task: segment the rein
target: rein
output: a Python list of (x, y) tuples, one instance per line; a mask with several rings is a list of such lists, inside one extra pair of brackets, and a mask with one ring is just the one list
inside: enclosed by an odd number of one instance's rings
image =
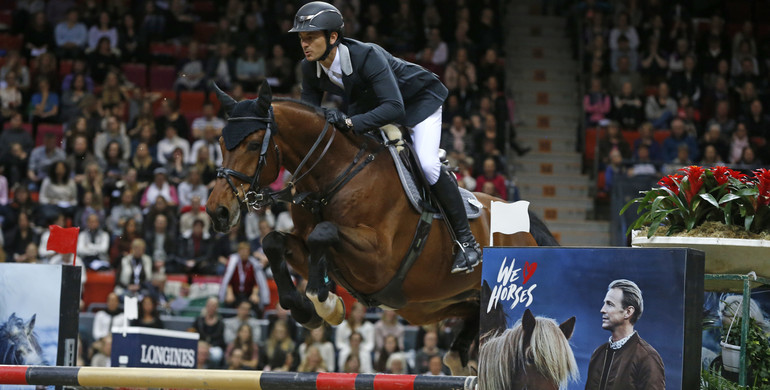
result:
[[(235, 197), (247, 211), (251, 208), (258, 210), (279, 201), (284, 201), (299, 205), (309, 210), (320, 220), (320, 207), (327, 205), (330, 199), (346, 184), (367, 165), (373, 161), (376, 154), (384, 148), (381, 147), (367, 155), (363, 163), (359, 164), (367, 149), (367, 144), (363, 143), (353, 160), (343, 172), (335, 178), (331, 186), (321, 193), (313, 192), (305, 192), (294, 195), (296, 184), (315, 168), (326, 155), (337, 133), (336, 128), (326, 121), (323, 129), (312, 146), (287, 182), (285, 187), (277, 191), (272, 191), (269, 187), (259, 188), (260, 175), (266, 164), (268, 149), (273, 133), (278, 131), (274, 116), (272, 107), (270, 107), (269, 116), (264, 118), (247, 118), (262, 120), (267, 124), (256, 172), (251, 176), (229, 168), (221, 167), (217, 169), (217, 178), (225, 178)], [(320, 154), (305, 172), (300, 174), (303, 167), (309, 162), (310, 158), (319, 147), (328, 131), (332, 127), (332, 133)], [(236, 178), (245, 183), (250, 183), (248, 191), (241, 184), (239, 192), (231, 176)], [(280, 151), (275, 144), (276, 162), (280, 163)], [(230, 118), (236, 120), (242, 118)]]

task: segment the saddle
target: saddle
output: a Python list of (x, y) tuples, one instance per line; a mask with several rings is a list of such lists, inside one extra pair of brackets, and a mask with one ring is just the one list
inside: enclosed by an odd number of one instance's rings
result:
[[(392, 157), (403, 188), (412, 206), (418, 213), (422, 213), (425, 206), (430, 204), (429, 187), (417, 159), (416, 153), (412, 150), (411, 145), (406, 142), (404, 133), (401, 128), (394, 125), (387, 125), (380, 128), (383, 141), (388, 145), (388, 149)], [(483, 206), (478, 200), (473, 193), (463, 188), (459, 188), (469, 221), (478, 218), (481, 214)], [(441, 214), (434, 213), (432, 218), (437, 219), (442, 218)], [(447, 164), (446, 160), (442, 158), (442, 163)]]

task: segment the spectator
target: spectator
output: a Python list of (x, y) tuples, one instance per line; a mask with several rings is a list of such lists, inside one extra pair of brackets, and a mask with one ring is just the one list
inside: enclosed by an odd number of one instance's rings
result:
[[(202, 108), (203, 112), (203, 116), (194, 119), (192, 123), (192, 137), (197, 140), (193, 145), (193, 150), (196, 150), (198, 145), (202, 138), (206, 137), (205, 142), (207, 143), (216, 144), (216, 148), (219, 149), (219, 145), (216, 138), (221, 134), (221, 132), (225, 125), (225, 121), (217, 116), (216, 115), (213, 104), (210, 102), (205, 102)], [(206, 129), (211, 127), (212, 134), (209, 139), (206, 135)], [(195, 155), (191, 156), (191, 163), (194, 162)]]
[(751, 110), (751, 105), (753, 101), (759, 98), (758, 92), (756, 86), (751, 82), (746, 81), (742, 87), (739, 93), (738, 108), (736, 116), (740, 117), (749, 115)]
[(636, 129), (641, 122), (643, 115), (643, 104), (639, 96), (633, 93), (633, 88), (630, 82), (625, 82), (622, 86), (621, 94), (613, 97), (613, 106), (614, 116), (616, 120), (623, 129)]
[[(395, 354), (401, 353), (402, 349), (399, 345), (398, 339), (393, 335), (388, 335), (384, 340), (382, 346), (378, 347), (375, 356), (374, 370), (379, 373), (384, 373), (389, 372), (391, 364), (387, 363), (392, 361), (392, 356)], [(405, 361), (401, 369), (405, 374), (406, 368)], [(398, 373), (403, 373), (399, 371)]]
[(399, 350), (404, 350), (404, 336), (405, 328), (398, 320), (398, 316), (395, 311), (389, 310), (384, 310), (381, 317), (374, 325), (375, 333), (375, 349), (379, 351), (382, 349), (385, 343), (385, 339), (389, 336), (395, 336), (398, 343)]
[(409, 369), (406, 358), (405, 354), (402, 352), (395, 352), (390, 355), (386, 363), (386, 369), (383, 373), (402, 375), (409, 374)]
[(56, 135), (52, 133), (46, 133), (44, 136), (44, 141), (43, 145), (34, 148), (30, 154), (29, 161), (29, 179), (35, 183), (39, 183), (48, 175), (49, 167), (55, 162), (66, 158), (64, 151), (55, 146), (57, 144)]
[(622, 12), (618, 14), (615, 27), (610, 30), (609, 39), (609, 46), (611, 50), (618, 50), (621, 45), (620, 40), (625, 37), (628, 42), (630, 50), (636, 50), (639, 45), (639, 37), (635, 27), (630, 24), (629, 14), (625, 12)]
[(283, 47), (279, 44), (274, 44), (272, 51), (272, 57), (267, 61), (266, 68), (266, 72), (267, 80), (270, 84), (273, 91), (278, 94), (289, 94), (294, 84), (294, 74), (293, 70), (294, 64), (290, 58), (286, 57)]
[(468, 50), (462, 47), (458, 49), (452, 62), (447, 65), (445, 72), (445, 84), (450, 91), (458, 88), (460, 75), (463, 74), (468, 78), (469, 83), (475, 85), (477, 81), (475, 65), (468, 59)]
[(326, 326), (322, 326), (308, 331), (304, 342), (299, 346), (298, 350), (301, 362), (300, 367), (306, 362), (311, 364), (305, 366), (305, 368), (311, 371), (303, 371), (305, 372), (334, 372), (335, 362), (335, 350), (334, 346), (328, 338)]
[(270, 304), (270, 293), (265, 274), (261, 264), (254, 257), (250, 256), (250, 246), (247, 241), (243, 241), (238, 244), (238, 251), (230, 256), (221, 286), (219, 295), (221, 300), (229, 307), (236, 307), (241, 301), (246, 300), (250, 301), (254, 307), (258, 307), (261, 311), (265, 305)]
[(175, 90), (179, 91), (186, 90), (205, 90), (205, 72), (203, 60), (199, 58), (198, 42), (193, 40), (188, 45), (188, 57), (178, 68), (178, 76), (175, 82)]
[(103, 109), (109, 109), (115, 106), (118, 106), (122, 103), (128, 100), (126, 95), (127, 89), (121, 85), (118, 75), (115, 71), (108, 71), (104, 79), (104, 82), (100, 97), (101, 102)]
[(38, 82), (38, 89), (36, 93), (31, 96), (30, 103), (30, 120), (32, 124), (33, 132), (34, 137), (37, 133), (38, 124), (42, 122), (49, 123), (57, 123), (57, 119), (59, 111), (59, 95), (52, 91), (51, 92), (49, 80), (42, 78)]
[(211, 355), (210, 353), (211, 347), (209, 343), (205, 341), (198, 341), (197, 356), (197, 360), (196, 369), (208, 369), (217, 368), (213, 362), (211, 362)]
[(630, 168), (626, 171), (629, 176), (649, 175), (654, 176), (660, 176), (660, 162), (650, 159), (650, 149), (643, 143), (639, 148)]
[(731, 136), (729, 158), (729, 162), (733, 164), (738, 164), (741, 159), (743, 152), (743, 150), (750, 146), (750, 142), (746, 125), (743, 123), (738, 123), (734, 132)]
[(17, 214), (16, 219), (16, 226), (5, 233), (4, 238), (5, 246), (4, 246), (6, 254), (9, 258), (13, 258), (17, 255), (24, 255), (29, 244), (35, 244), (40, 241), (37, 233), (36, 233), (28, 215), (22, 212)]
[[(750, 105), (749, 113), (740, 119), (745, 124), (748, 131), (749, 137), (762, 137), (766, 143), (770, 136), (770, 118), (764, 114), (762, 102), (758, 99), (754, 99)], [(0, 134), (0, 143), (3, 137)]]
[(736, 121), (729, 116), (730, 109), (730, 105), (728, 100), (722, 100), (717, 102), (715, 115), (712, 119), (707, 122), (706, 127), (709, 128), (713, 124), (719, 125), (723, 136), (728, 137), (733, 133), (736, 126)]
[[(318, 347), (314, 345), (309, 346), (301, 359), (301, 362), (297, 369), (298, 372), (306, 373), (317, 372), (329, 372), (327, 364)], [(301, 347), (306, 345), (304, 343)]]
[(110, 44), (110, 38), (103, 36), (98, 41), (97, 45), (90, 54), (88, 60), (90, 73), (95, 83), (99, 84), (103, 84), (107, 75), (111, 71), (119, 71), (120, 65), (120, 60), (113, 50)]
[(194, 195), (189, 205), (181, 208), (182, 214), (179, 223), (180, 231), (182, 235), (189, 235), (193, 229), (193, 225), (195, 221), (201, 221), (204, 223), (203, 228), (208, 233), (210, 225), (210, 219), (205, 212), (205, 207), (202, 203), (200, 197)]
[(448, 45), (442, 38), (441, 33), (439, 28), (434, 27), (429, 30), (426, 46), (431, 49), (431, 58), (423, 58), (423, 62), (428, 62), (441, 68), (442, 69), (447, 62), (449, 55)]
[(208, 149), (207, 147), (199, 146), (196, 161), (192, 164), (191, 169), (194, 169), (200, 172), (202, 182), (209, 190), (213, 188), (217, 175), (217, 168), (209, 157), (209, 154), (205, 152), (204, 148)]
[(251, 331), (254, 340), (261, 340), (262, 338), (260, 321), (253, 317), (251, 302), (244, 300), (237, 307), (236, 316), (224, 319), (224, 339), (225, 343), (230, 344), (235, 340), (240, 327), (245, 326), (251, 327)]
[(586, 114), (586, 125), (589, 127), (594, 127), (598, 125), (599, 121), (604, 120), (611, 110), (610, 96), (602, 90), (601, 80), (597, 78), (593, 78), (591, 81), (591, 90), (584, 96), (583, 103), (583, 108)]
[(34, 141), (29, 133), (22, 126), (23, 122), (21, 113), (15, 110), (10, 112), (8, 118), (10, 119), (9, 126), (4, 129), (0, 134), (0, 161), (6, 160), (10, 153), (12, 145), (18, 144), (25, 153), (29, 153), (34, 147)]
[(118, 296), (115, 292), (111, 292), (107, 295), (106, 304), (106, 308), (97, 312), (94, 317), (92, 332), (93, 340), (99, 340), (111, 334), (114, 327), (122, 328), (124, 324), (124, 314), (122, 309), (120, 306), (120, 300)]
[(195, 274), (222, 275), (224, 270), (214, 256), (214, 245), (208, 231), (204, 230), (204, 222), (200, 219), (196, 219), (193, 224), (191, 231), (182, 234), (178, 247), (177, 255), (165, 263), (170, 273), (184, 273), (190, 275)]
[(430, 367), (430, 359), (435, 356), (443, 357), (445, 352), (438, 347), (438, 337), (435, 331), (429, 331), (425, 333), (423, 341), (423, 347), (417, 351), (415, 359), (415, 371), (422, 373), (429, 371)]
[(706, 147), (703, 149), (703, 155), (699, 163), (701, 166), (708, 167), (721, 165), (725, 165), (723, 161), (719, 155), (714, 145), (709, 145), (704, 146)]
[[(30, 86), (30, 72), (28, 66), (25, 65), (22, 58), (17, 50), (9, 50), (5, 57), (5, 64), (0, 67), (0, 79), (2, 79), (4, 83), (7, 83), (7, 77), (9, 73), (13, 72), (14, 74), (15, 85), (22, 93), (27, 92)], [(21, 107), (20, 105), (17, 109)]]
[(57, 215), (61, 213), (70, 218), (74, 217), (77, 206), (77, 188), (73, 179), (71, 179), (69, 168), (62, 160), (54, 161), (50, 166), (48, 175), (43, 180), (40, 189), (40, 197), (41, 211), (42, 215), (45, 220), (52, 220)]
[(165, 126), (165, 138), (159, 141), (157, 147), (157, 160), (160, 165), (165, 165), (171, 162), (171, 158), (176, 149), (181, 150), (183, 161), (187, 161), (190, 154), (190, 146), (188, 140), (177, 135), (177, 128), (171, 125)]
[(607, 125), (607, 130), (605, 135), (599, 139), (598, 148), (598, 155), (601, 169), (610, 162), (609, 160), (610, 152), (616, 149), (620, 151), (621, 155), (624, 160), (631, 158), (631, 149), (624, 137), (623, 137), (617, 122), (604, 122), (603, 124)]
[(714, 148), (720, 161), (727, 161), (729, 150), (729, 145), (726, 140), (726, 137), (722, 135), (720, 127), (718, 124), (711, 124), (699, 143), (699, 150), (704, 151), (707, 146), (713, 146)]
[(161, 319), (157, 308), (158, 304), (157, 300), (153, 294), (145, 294), (142, 298), (139, 307), (139, 318), (131, 321), (131, 326), (136, 326), (148, 328), (164, 329), (165, 325)]
[(102, 10), (99, 14), (99, 22), (91, 27), (88, 32), (88, 49), (92, 51), (99, 49), (100, 42), (102, 38), (107, 38), (109, 41), (111, 49), (117, 49), (119, 45), (117, 29), (111, 25), (110, 15), (106, 10)]
[(684, 96), (689, 97), (693, 105), (698, 106), (700, 105), (701, 93), (701, 86), (703, 82), (701, 75), (696, 70), (696, 57), (692, 54), (687, 54), (684, 60), (684, 64), (683, 71), (673, 74), (671, 78), (671, 88), (673, 91), (673, 97), (680, 99)]
[(112, 338), (111, 334), (108, 334), (93, 343), (92, 348), (95, 352), (91, 359), (90, 367), (111, 367), (111, 358)]
[(443, 365), (442, 360), (442, 356), (435, 355), (431, 357), (429, 361), (428, 370), (427, 372), (423, 373), (423, 375), (434, 376), (444, 376), (446, 375), (442, 370)]
[[(160, 107), (160, 115), (155, 120), (155, 126), (158, 131), (165, 131), (169, 126), (173, 127), (176, 131), (175, 135), (177, 135), (186, 141), (190, 135), (190, 131), (185, 117), (179, 111), (179, 107), (175, 101), (168, 99), (162, 99)], [(187, 147), (188, 151), (184, 154), (189, 156), (189, 142)], [(174, 149), (170, 149), (167, 153), (170, 153)], [(162, 165), (166, 161), (160, 161)]]
[(742, 152), (741, 157), (737, 164), (746, 170), (752, 170), (763, 162), (757, 158), (756, 153), (754, 147), (750, 146), (744, 148)]
[(216, 54), (209, 58), (206, 67), (206, 71), (207, 77), (218, 85), (222, 90), (227, 90), (233, 87), (233, 84), (236, 80), (236, 64), (230, 55), (231, 49), (228, 43), (224, 42), (220, 42), (217, 46)]
[(748, 82), (755, 86), (760, 85), (762, 81), (757, 70), (756, 69), (754, 64), (750, 58), (744, 58), (738, 62), (740, 64), (737, 72), (734, 71), (731, 80), (731, 87), (740, 95), (744, 94), (743, 88)]
[(629, 69), (635, 72), (638, 70), (639, 62), (639, 56), (636, 50), (630, 48), (628, 39), (624, 36), (621, 36), (618, 40), (618, 47), (611, 52), (610, 62), (612, 71), (616, 72), (620, 69), (618, 68), (619, 63), (618, 59), (624, 56), (629, 59)]
[(730, 55), (722, 49), (720, 39), (717, 37), (710, 37), (708, 43), (708, 48), (701, 55), (700, 63), (703, 74), (710, 75), (718, 73), (719, 63), (722, 61), (729, 61)]
[(55, 32), (55, 39), (57, 47), (57, 56), (61, 58), (75, 58), (82, 54), (88, 38), (88, 33), (84, 24), (78, 21), (79, 16), (76, 8), (70, 8), (67, 12), (66, 19), (56, 25)]
[(61, 101), (61, 113), (60, 118), (62, 123), (70, 123), (72, 120), (81, 115), (83, 98), (84, 99), (88, 96), (94, 97), (86, 88), (86, 80), (84, 74), (77, 74), (72, 78), (71, 87), (70, 89), (64, 90)]
[[(680, 163), (685, 164), (684, 161), (697, 161), (698, 154), (698, 147), (694, 138), (688, 134), (687, 134), (684, 123), (681, 119), (675, 118), (671, 123), (671, 136), (665, 140), (663, 144), (664, 156), (664, 161), (668, 163), (672, 162), (676, 160)], [(683, 144), (687, 146), (687, 154), (686, 158), (682, 158), (679, 146)]]
[(141, 27), (138, 29), (144, 33), (148, 42), (154, 42), (161, 41), (165, 38), (166, 20), (163, 10), (158, 10), (154, 1), (149, 1), (144, 4), (145, 7), (143, 15), (141, 19)]
[(442, 148), (452, 155), (463, 155), (467, 153), (471, 153), (474, 149), (473, 142), (473, 135), (467, 129), (461, 115), (457, 115), (452, 118), (451, 126), (445, 131), (442, 137)]
[(15, 186), (23, 181), (25, 181), (28, 174), (29, 153), (25, 151), (20, 143), (12, 143), (10, 152), (4, 155), (0, 153), (0, 156), (4, 156), (0, 160), (3, 164), (4, 174), (9, 181), (9, 185)]
[[(611, 193), (612, 187), (617, 177), (622, 176), (626, 176), (628, 173), (627, 167), (624, 163), (622, 155), (618, 149), (612, 149), (609, 154), (609, 162), (606, 166), (604, 173), (605, 173), (605, 181), (603, 190), (607, 193)], [(643, 145), (642, 148), (646, 148)]]
[(209, 352), (211, 361), (214, 366), (218, 366), (223, 359), (226, 346), (224, 339), (224, 323), (218, 311), (219, 303), (216, 297), (209, 297), (201, 313), (193, 323), (193, 329), (200, 334), (200, 340), (207, 342), (210, 346)]
[[(12, 222), (18, 220), (20, 214), (27, 214), (27, 223), (35, 224), (38, 213), (38, 205), (30, 198), (30, 194), (27, 186), (16, 183), (12, 188), (13, 190), (12, 202), (5, 207), (0, 209), (0, 211), (6, 220), (2, 225), (3, 230), (7, 230), (9, 227), (13, 227), (15, 222)], [(51, 221), (44, 221), (45, 224)]]
[[(338, 363), (340, 367), (343, 367), (344, 372), (354, 372), (367, 374), (374, 373), (371, 355), (372, 351), (367, 349), (364, 343), (364, 338), (361, 333), (354, 331), (350, 335), (347, 343), (344, 344), (345, 348), (340, 348), (338, 359)], [(351, 364), (350, 358), (354, 358), (357, 360), (357, 364)]]
[(639, 73), (631, 68), (630, 59), (626, 56), (620, 56), (617, 63), (618, 71), (612, 73), (610, 77), (610, 94), (614, 95), (618, 95), (622, 93), (622, 85), (627, 82), (631, 83), (633, 92), (636, 96), (642, 94), (643, 85), (641, 77)]
[(17, 85), (18, 81), (15, 71), (11, 70), (4, 75), (5, 85), (0, 90), (0, 124), (11, 118), (12, 115), (22, 108), (22, 94)]
[(260, 350), (254, 338), (251, 327), (247, 324), (242, 324), (237, 331), (237, 335), (233, 342), (229, 343), (225, 355), (225, 356), (229, 362), (233, 356), (233, 352), (237, 350), (242, 351), (242, 353), (240, 365), (247, 369), (256, 370), (260, 362), (259, 361)]
[(153, 157), (150, 153), (150, 148), (147, 143), (141, 142), (136, 147), (134, 156), (131, 162), (131, 167), (136, 170), (137, 180), (141, 183), (146, 184), (154, 180), (154, 172), (159, 168), (160, 168), (158, 163), (154, 161)]
[(31, 19), (31, 23), (24, 33), (24, 47), (25, 55), (33, 58), (45, 53), (53, 50), (54, 44), (54, 34), (52, 29), (43, 12), (36, 12)]
[(206, 126), (202, 132), (202, 138), (195, 141), (191, 149), (192, 152), (189, 155), (189, 164), (195, 164), (198, 160), (198, 153), (204, 153), (208, 155), (208, 159), (218, 165), (222, 165), (222, 149), (218, 141), (221, 133), (222, 127)]
[(249, 368), (243, 364), (243, 359), (244, 351), (239, 348), (233, 348), (230, 352), (227, 361), (227, 370), (244, 370)]
[(104, 132), (97, 134), (94, 140), (94, 146), (95, 155), (99, 161), (106, 161), (105, 152), (109, 144), (114, 142), (118, 144), (121, 152), (120, 159), (124, 160), (128, 160), (130, 153), (130, 141), (127, 135), (121, 129), (121, 124), (116, 116), (110, 116), (106, 118), (106, 127)]
[(361, 360), (360, 355), (355, 354), (351, 354), (346, 357), (342, 370), (343, 374), (344, 373), (358, 374), (363, 373), (362, 368), (362, 364)]
[(104, 226), (105, 212), (103, 205), (104, 203), (101, 197), (96, 195), (90, 190), (83, 190), (81, 198), (81, 205), (77, 210), (73, 223), (79, 226), (88, 226), (88, 217), (95, 214), (98, 218), (100, 226)]
[(248, 46), (253, 46), (256, 52), (264, 53), (268, 48), (265, 36), (265, 32), (260, 28), (256, 14), (252, 13), (249, 13), (245, 15), (237, 15), (243, 21), (242, 25), (237, 30), (235, 38), (231, 43), (235, 43), (237, 51), (242, 54), (248, 51)]
[(670, 120), (674, 118), (677, 112), (677, 104), (674, 98), (669, 96), (669, 88), (667, 83), (663, 82), (659, 84), (657, 95), (651, 96), (648, 97), (645, 107), (646, 119), (652, 122), (654, 129), (664, 129), (668, 128)]
[(265, 343), (265, 359), (262, 360), (270, 363), (270, 367), (281, 365), (286, 361), (287, 355), (291, 355), (295, 350), (295, 343), (290, 336), (288, 326), (286, 320), (280, 320), (275, 322), (268, 338)]
[(254, 44), (247, 44), (242, 54), (236, 61), (236, 78), (246, 91), (257, 91), (259, 86), (266, 76), (266, 66), (264, 57), (256, 51)]
[(753, 23), (749, 20), (745, 20), (742, 26), (741, 31), (739, 31), (733, 35), (731, 48), (733, 56), (738, 56), (741, 52), (740, 47), (743, 42), (747, 42), (749, 46), (749, 54), (756, 56), (757, 52), (757, 48), (756, 41), (754, 37), (754, 30)]
[(162, 196), (166, 202), (174, 206), (178, 205), (178, 198), (176, 188), (167, 181), (167, 172), (165, 168), (157, 168), (153, 171), (154, 177), (153, 182), (148, 186), (143, 195), (140, 204), (143, 208), (147, 208), (155, 204), (158, 197)]
[(143, 294), (149, 291), (150, 282), (153, 275), (153, 261), (149, 255), (145, 254), (146, 245), (144, 240), (140, 239), (135, 239), (131, 244), (131, 252), (122, 258), (116, 271), (116, 285), (114, 291), (118, 296), (134, 296), (138, 294)]
[(187, 175), (188, 167), (185, 159), (187, 158), (181, 148), (178, 147), (172, 152), (171, 156), (166, 165), (167, 177), (169, 182), (173, 187), (177, 187)]
[(146, 221), (152, 221), (153, 225), (150, 229), (145, 229), (145, 236), (147, 244), (147, 253), (152, 256), (152, 259), (157, 262), (167, 262), (170, 258), (170, 256), (176, 253), (176, 236), (169, 227), (169, 218), (164, 214), (160, 213), (153, 216), (147, 215)]
[(690, 48), (688, 40), (683, 38), (679, 38), (676, 42), (676, 49), (669, 55), (668, 62), (669, 74), (670, 76), (684, 70), (684, 60), (690, 52)]
[(128, 218), (120, 226), (119, 230), (120, 234), (113, 232), (114, 239), (110, 248), (110, 256), (111, 264), (114, 268), (118, 267), (120, 259), (129, 254), (133, 240), (144, 237), (143, 236), (140, 223), (133, 218)]
[(107, 220), (107, 228), (111, 231), (114, 236), (119, 236), (123, 234), (123, 227), (126, 223), (127, 220), (134, 220), (138, 225), (142, 225), (143, 216), (139, 207), (135, 203), (135, 193), (130, 189), (124, 189), (121, 194), (121, 203), (112, 207), (109, 218)]
[(142, 62), (145, 58), (145, 47), (146, 43), (144, 34), (137, 29), (136, 22), (133, 15), (130, 13), (125, 13), (122, 17), (122, 23), (120, 26), (118, 40), (121, 58), (124, 62)]
[(752, 74), (756, 76), (760, 75), (759, 68), (759, 63), (756, 57), (751, 50), (751, 44), (749, 40), (744, 40), (739, 43), (738, 50), (733, 55), (731, 67), (731, 72), (733, 76), (737, 76), (741, 74), (747, 75)]
[(78, 253), (83, 259), (87, 266), (95, 270), (102, 270), (110, 268), (109, 258), (108, 251), (109, 253), (110, 238), (108, 233), (101, 228), (98, 214), (90, 214), (87, 219), (86, 229), (80, 232), (78, 239)]
[(661, 146), (654, 137), (652, 123), (646, 122), (639, 127), (639, 137), (634, 142), (634, 158), (638, 160), (638, 150), (642, 145), (647, 146), (649, 158), (653, 161), (658, 162), (662, 162), (663, 159)]

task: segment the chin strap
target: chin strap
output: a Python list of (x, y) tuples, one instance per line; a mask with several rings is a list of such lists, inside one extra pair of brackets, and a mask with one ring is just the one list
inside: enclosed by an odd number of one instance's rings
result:
[(319, 59), (318, 61), (324, 61), (328, 56), (333, 48), (339, 45), (342, 37), (340, 33), (338, 31), (338, 38), (334, 44), (330, 44), (330, 38), (331, 32), (329, 31), (324, 31), (325, 34), (327, 47), (324, 53)]

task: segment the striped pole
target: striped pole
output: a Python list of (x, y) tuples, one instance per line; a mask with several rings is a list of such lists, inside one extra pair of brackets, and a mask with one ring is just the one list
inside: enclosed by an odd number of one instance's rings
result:
[(251, 371), (165, 369), (155, 368), (117, 368), (83, 367), (21, 366), (0, 365), (0, 385), (45, 385), (110, 387), (173, 388), (281, 390), (289, 388), (296, 390), (476, 390), (477, 377), (369, 374), (273, 372)]

